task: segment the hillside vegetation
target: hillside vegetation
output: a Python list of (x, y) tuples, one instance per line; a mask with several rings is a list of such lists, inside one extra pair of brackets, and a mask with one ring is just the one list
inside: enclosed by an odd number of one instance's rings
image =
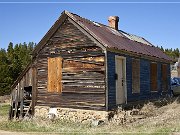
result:
[(174, 49), (170, 48), (170, 49), (165, 48), (165, 50), (162, 46), (160, 47), (156, 46), (160, 49), (166, 54), (172, 58), (176, 61), (177, 61), (180, 56), (180, 53), (179, 48)]

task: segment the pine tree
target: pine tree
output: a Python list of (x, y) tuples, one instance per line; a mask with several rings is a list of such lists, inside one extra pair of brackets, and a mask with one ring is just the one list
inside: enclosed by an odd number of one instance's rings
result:
[(160, 49), (164, 52), (164, 49), (161, 45)]
[(31, 59), (31, 54), (36, 44), (32, 43), (34, 42), (29, 42), (28, 44), (24, 42), (23, 44), (16, 44), (15, 47), (11, 41), (8, 46), (7, 51), (5, 49), (1, 49), (0, 52), (0, 95), (9, 94), (11, 90), (11, 86), (16, 79), (30, 61)]
[(3, 95), (10, 92), (10, 87), (12, 83), (12, 78), (10, 77), (8, 65), (9, 63), (6, 50), (2, 49), (0, 51), (0, 95)]

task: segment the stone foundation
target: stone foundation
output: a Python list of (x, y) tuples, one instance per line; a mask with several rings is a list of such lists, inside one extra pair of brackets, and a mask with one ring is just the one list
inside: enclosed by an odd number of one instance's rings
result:
[(104, 121), (104, 122), (108, 120), (108, 112), (104, 111), (88, 110), (79, 109), (63, 108), (51, 108), (47, 106), (36, 106), (35, 108), (35, 112), (34, 116), (37, 117), (43, 117), (48, 118), (48, 116), (52, 114), (52, 111), (55, 118), (59, 118), (65, 120), (70, 120), (76, 122), (86, 123), (90, 123), (94, 121)]

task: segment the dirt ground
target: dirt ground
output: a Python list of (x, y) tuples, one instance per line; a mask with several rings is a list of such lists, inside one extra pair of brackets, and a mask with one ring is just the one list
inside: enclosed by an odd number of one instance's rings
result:
[[(51, 135), (64, 134), (68, 134), (64, 132), (65, 133), (61, 132), (63, 133), (47, 133), (41, 132), (43, 133), (39, 132), (13, 132), (0, 130), (0, 135), (38, 135), (36, 134), (41, 135)], [(73, 132), (71, 133), (67, 133), (70, 134), (75, 134)]]
[[(36, 134), (41, 135), (56, 135), (61, 133), (47, 133), (41, 132), (43, 133), (39, 132), (16, 132), (6, 131), (0, 130), (0, 135), (38, 135)], [(63, 133), (62, 132), (62, 134), (63, 134)]]
[(0, 130), (0, 135), (28, 135), (26, 133), (14, 132), (6, 131)]

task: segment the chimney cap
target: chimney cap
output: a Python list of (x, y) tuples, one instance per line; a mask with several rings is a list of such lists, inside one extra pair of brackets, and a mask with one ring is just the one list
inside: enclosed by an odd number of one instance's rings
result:
[(116, 29), (114, 30), (118, 30), (118, 26), (119, 18), (118, 16), (109, 16), (108, 20), (109, 24), (110, 27)]
[(109, 16), (108, 21), (114, 20), (119, 21), (119, 17), (117, 16)]

